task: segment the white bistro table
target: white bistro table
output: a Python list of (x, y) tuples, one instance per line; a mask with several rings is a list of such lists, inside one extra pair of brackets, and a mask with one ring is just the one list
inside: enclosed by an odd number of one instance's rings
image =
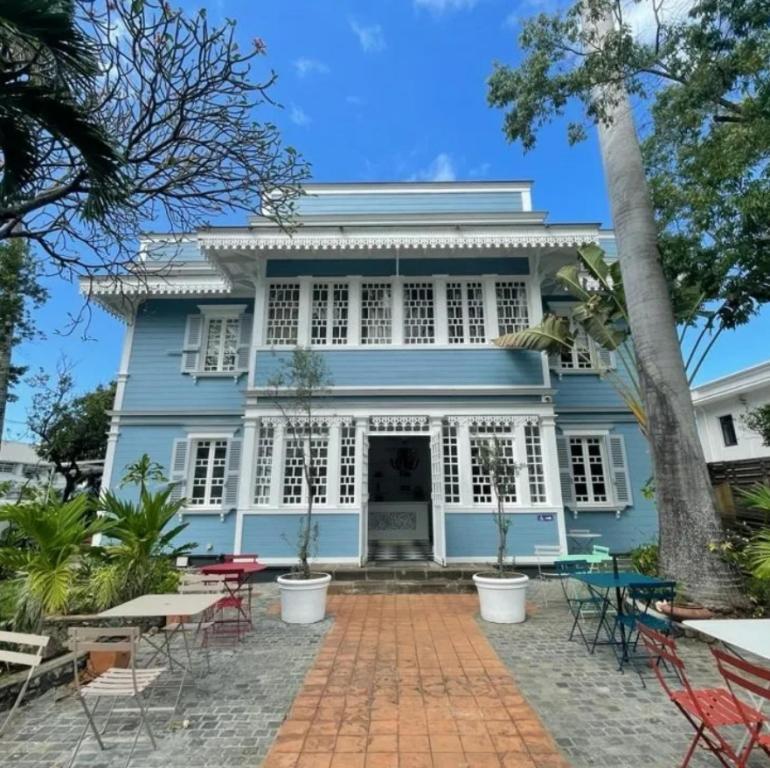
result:
[[(170, 594), (151, 594), (143, 595), (99, 613), (99, 618), (112, 619), (143, 619), (170, 616), (182, 617), (171, 632), (165, 635), (162, 648), (155, 644), (149, 636), (144, 634), (144, 638), (155, 651), (166, 655), (172, 672), (175, 664), (183, 671), (173, 710), (177, 709), (187, 674), (193, 675), (191, 653), (184, 619), (200, 616), (197, 627), (203, 622), (203, 615), (221, 599), (222, 594)], [(171, 643), (176, 632), (181, 632), (184, 643), (187, 665), (171, 655)]]
[(770, 660), (770, 619), (713, 619), (709, 620), (685, 620), (682, 625), (720, 641), (725, 644), (749, 653), (766, 660)]
[(566, 538), (573, 541), (574, 546), (574, 550), (573, 554), (587, 553), (591, 551), (591, 544), (597, 539), (602, 538), (602, 534), (588, 531), (577, 530), (573, 531), (568, 530), (566, 534)]

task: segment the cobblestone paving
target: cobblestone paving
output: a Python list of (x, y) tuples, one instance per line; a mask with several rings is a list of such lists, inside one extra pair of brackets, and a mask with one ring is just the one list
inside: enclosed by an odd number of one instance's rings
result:
[[(227, 768), (258, 768), (266, 754), (331, 624), (330, 619), (308, 627), (284, 625), (272, 608), (278, 597), (275, 584), (257, 584), (255, 589), (261, 594), (254, 602), (254, 630), (236, 647), (216, 647), (211, 650), (211, 673), (197, 680), (197, 690), (185, 689), (179, 713), (152, 713), (151, 722), (160, 749), (152, 751), (144, 734), (140, 735), (139, 745), (131, 764), (132, 768), (205, 768), (212, 766)], [(68, 691), (60, 689), (55, 693), (51, 692), (25, 706), (0, 742), (0, 765), (4, 768), (59, 768), (68, 764), (74, 746), (85, 721), (82, 711)], [(92, 736), (88, 735), (74, 765), (92, 768), (124, 767), (138, 719), (129, 713), (113, 716), (104, 738), (107, 749), (102, 753)], [(173, 700), (172, 692), (164, 693), (160, 698), (151, 700), (151, 704), (164, 704)]]
[[(618, 672), (614, 654), (609, 648), (598, 648), (595, 655), (589, 655), (582, 643), (566, 641), (571, 620), (561, 597), (560, 584), (548, 584), (548, 607), (544, 607), (541, 596), (535, 591), (531, 614), (526, 623), (512, 627), (479, 622), (495, 650), (511, 671), (522, 693), (536, 710), (574, 768), (605, 766), (609, 768), (671, 768), (681, 763), (693, 732), (683, 716), (663, 694), (657, 681), (649, 672), (645, 674), (646, 689), (635, 671)], [(693, 685), (697, 687), (721, 685), (707, 644), (694, 639), (682, 638), (678, 643)], [(699, 749), (690, 764), (694, 768), (720, 765), (714, 756)], [(750, 767), (770, 765), (770, 760), (758, 752), (749, 763)]]

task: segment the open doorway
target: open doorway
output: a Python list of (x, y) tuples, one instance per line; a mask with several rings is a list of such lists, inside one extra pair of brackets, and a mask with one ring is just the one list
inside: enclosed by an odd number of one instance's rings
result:
[(431, 466), (430, 443), (428, 436), (370, 436), (368, 476), (369, 499), (368, 508), (368, 551), (370, 561), (412, 561), (431, 560), (433, 556), (433, 543), (431, 499)]

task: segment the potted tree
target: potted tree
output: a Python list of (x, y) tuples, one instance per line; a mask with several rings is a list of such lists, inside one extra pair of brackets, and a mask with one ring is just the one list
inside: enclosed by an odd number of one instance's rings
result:
[(485, 444), (479, 446), (479, 460), (488, 477), (496, 504), (492, 514), (498, 535), (496, 567), (495, 571), (475, 573), (473, 577), (479, 595), (481, 617), (487, 621), (497, 623), (522, 623), (526, 616), (526, 589), (529, 578), (525, 575), (506, 568), (507, 535), (512, 522), (510, 517), (505, 514), (504, 500), (515, 490), (515, 480), (520, 467), (506, 456), (497, 438), (493, 437)]
[(288, 440), (287, 450), (291, 450), (301, 472), (305, 509), (297, 534), (297, 564), (292, 572), (278, 577), (281, 599), (281, 615), (284, 622), (302, 624), (318, 622), (325, 617), (327, 591), (332, 575), (312, 571), (310, 565), (311, 556), (317, 550), (318, 528), (312, 517), (320, 481), (326, 482), (319, 475), (319, 453), (324, 436), (315, 416), (316, 399), (326, 393), (331, 382), (323, 356), (309, 349), (297, 347), (269, 381), (271, 396), (281, 415)]

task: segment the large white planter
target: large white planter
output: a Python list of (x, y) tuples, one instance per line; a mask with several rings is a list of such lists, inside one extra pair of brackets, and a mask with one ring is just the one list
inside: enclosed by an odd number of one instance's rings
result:
[(479, 596), (481, 617), (486, 621), (497, 623), (522, 623), (526, 617), (526, 589), (530, 577), (523, 574), (515, 573), (502, 579), (492, 574), (476, 573), (473, 577)]
[(321, 621), (326, 615), (326, 599), (328, 586), (331, 581), (331, 574), (315, 574), (309, 579), (299, 579), (289, 575), (279, 576), (277, 580), (280, 589), (281, 599), (281, 617), (284, 622), (292, 624), (307, 624)]

